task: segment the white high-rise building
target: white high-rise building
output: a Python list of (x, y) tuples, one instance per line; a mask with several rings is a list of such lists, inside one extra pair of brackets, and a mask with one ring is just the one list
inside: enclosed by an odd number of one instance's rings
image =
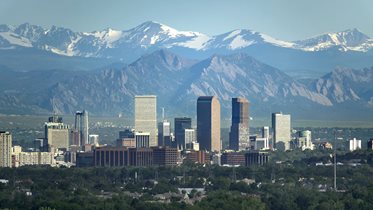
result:
[(97, 145), (95, 146), (99, 145), (99, 135), (95, 134), (90, 134), (89, 137), (89, 142), (88, 143), (93, 145)]
[(185, 144), (183, 148), (186, 149), (192, 149), (193, 143), (196, 143), (196, 134), (195, 129), (185, 129)]
[(149, 142), (150, 146), (157, 146), (157, 129), (156, 100), (156, 96), (154, 95), (143, 95), (141, 96), (135, 96), (135, 128), (136, 132), (149, 132), (150, 136)]
[(170, 146), (171, 142), (171, 129), (170, 122), (166, 121), (168, 120), (163, 120), (163, 122), (159, 122), (158, 125), (158, 146)]
[(12, 167), (12, 136), (9, 132), (1, 131), (0, 132), (0, 167)]
[(272, 121), (273, 137), (273, 141), (274, 147), (278, 150), (283, 151), (288, 150), (290, 149), (291, 133), (291, 116), (280, 113), (272, 113)]
[(356, 138), (351, 139), (353, 140), (349, 140), (349, 149), (350, 151), (354, 151), (360, 149), (361, 149), (361, 140), (357, 140)]

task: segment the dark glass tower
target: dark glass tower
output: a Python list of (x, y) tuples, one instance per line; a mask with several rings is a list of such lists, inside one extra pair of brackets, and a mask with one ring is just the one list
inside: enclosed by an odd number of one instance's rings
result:
[(184, 117), (182, 118), (175, 118), (174, 124), (175, 128), (174, 132), (175, 134), (175, 139), (177, 146), (178, 149), (183, 150), (185, 149), (185, 129), (191, 129), (191, 118)]
[(242, 98), (232, 98), (232, 117), (231, 121), (232, 121), (229, 138), (229, 148), (232, 150), (244, 150), (248, 147), (249, 139), (249, 103), (246, 99)]

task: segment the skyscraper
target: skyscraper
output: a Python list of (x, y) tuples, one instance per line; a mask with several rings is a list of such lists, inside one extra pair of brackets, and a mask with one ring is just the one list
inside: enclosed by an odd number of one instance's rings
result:
[(221, 151), (220, 128), (220, 104), (216, 96), (200, 96), (197, 101), (197, 140), (200, 144), (200, 149), (210, 151)]
[(64, 124), (61, 117), (53, 116), (48, 119), (48, 122), (45, 123), (44, 128), (45, 136), (45, 140), (43, 141), (44, 151), (48, 151), (49, 147), (52, 146), (55, 148), (64, 149), (68, 149), (70, 144), (69, 137), (69, 126)]
[(280, 113), (272, 113), (272, 120), (273, 138), (273, 142), (274, 148), (275, 148), (281, 151), (289, 150), (290, 148), (291, 134), (291, 116)]
[(185, 129), (191, 129), (191, 118), (184, 117), (182, 118), (175, 118), (174, 120), (174, 124), (175, 128), (174, 131), (175, 135), (175, 139), (177, 146), (178, 149), (182, 150), (186, 149), (185, 146)]
[(154, 95), (144, 95), (140, 96), (135, 96), (135, 128), (136, 132), (148, 132), (150, 133), (150, 137), (149, 141), (150, 146), (157, 146), (157, 130), (156, 101), (156, 96)]
[(264, 126), (263, 128), (262, 126), (262, 138), (266, 138), (269, 139), (269, 127), (268, 126)]
[(249, 143), (249, 103), (246, 99), (242, 98), (232, 98), (232, 115), (230, 132), (229, 137), (229, 146), (231, 150), (245, 150)]
[(75, 130), (79, 132), (80, 136), (79, 146), (84, 146), (84, 145), (89, 143), (89, 130), (88, 115), (88, 111), (84, 110), (82, 111), (77, 111), (75, 115)]
[(171, 142), (171, 131), (170, 122), (166, 121), (168, 120), (163, 120), (163, 122), (159, 122), (158, 125), (158, 146), (170, 146)]
[(9, 132), (1, 131), (0, 132), (0, 167), (11, 167), (12, 165), (12, 136)]

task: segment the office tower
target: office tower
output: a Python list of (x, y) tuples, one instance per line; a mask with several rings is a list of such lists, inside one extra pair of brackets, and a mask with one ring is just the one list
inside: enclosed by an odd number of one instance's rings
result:
[(158, 125), (158, 146), (170, 146), (171, 142), (171, 131), (170, 122), (166, 121), (168, 120), (163, 120), (163, 122), (159, 122)]
[(266, 138), (269, 139), (269, 127), (268, 126), (264, 126), (262, 129), (262, 138)]
[(61, 122), (56, 121), (58, 122), (46, 122), (44, 126), (45, 132), (45, 139), (43, 142), (44, 146), (44, 150), (47, 151), (49, 147), (52, 147), (60, 149), (68, 149), (69, 147), (69, 127), (60, 121)]
[(0, 167), (11, 167), (12, 165), (12, 136), (9, 132), (1, 131), (0, 132)]
[(138, 132), (149, 132), (150, 134), (150, 138), (149, 140), (150, 146), (157, 146), (157, 130), (156, 101), (156, 96), (154, 95), (144, 95), (140, 96), (135, 96), (135, 130)]
[(353, 140), (349, 140), (349, 149), (350, 151), (354, 151), (360, 149), (361, 149), (361, 140), (357, 140), (356, 138), (351, 139)]
[(148, 132), (136, 132), (135, 135), (136, 148), (146, 148), (150, 147), (150, 133)]
[(79, 143), (78, 147), (79, 146), (83, 146), (89, 142), (89, 126), (88, 115), (88, 111), (84, 110), (82, 111), (77, 111), (75, 115), (75, 125), (74, 129), (78, 131), (80, 136)]
[(275, 149), (282, 151), (289, 150), (290, 148), (291, 134), (291, 119), (290, 115), (286, 115), (281, 113), (272, 113), (272, 119), (273, 139), (273, 144)]
[(191, 129), (191, 118), (183, 117), (181, 118), (175, 118), (174, 121), (175, 130), (174, 128), (175, 139), (177, 146), (178, 150), (182, 150), (186, 149), (185, 146), (185, 129)]
[(184, 140), (185, 138), (185, 143), (184, 148), (188, 149), (192, 149), (193, 147), (193, 143), (196, 143), (196, 137), (195, 130), (193, 129), (185, 129), (185, 135)]
[(220, 128), (220, 104), (216, 96), (200, 96), (197, 101), (197, 140), (200, 144), (200, 149), (210, 151), (221, 151)]
[(246, 99), (242, 98), (232, 98), (232, 115), (230, 132), (229, 139), (229, 146), (231, 150), (245, 150), (249, 143), (249, 103)]
[(298, 132), (298, 136), (296, 140), (296, 146), (302, 150), (307, 150), (305, 149), (313, 150), (314, 148), (314, 146), (312, 142), (311, 135), (311, 131), (307, 130), (303, 131)]

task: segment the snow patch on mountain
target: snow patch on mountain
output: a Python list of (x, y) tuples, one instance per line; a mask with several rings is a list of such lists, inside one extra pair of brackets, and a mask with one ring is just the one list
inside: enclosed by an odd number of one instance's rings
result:
[(33, 46), (31, 42), (27, 39), (16, 34), (11, 32), (0, 32), (0, 36), (1, 36), (11, 44), (20, 46), (25, 47), (31, 47)]

